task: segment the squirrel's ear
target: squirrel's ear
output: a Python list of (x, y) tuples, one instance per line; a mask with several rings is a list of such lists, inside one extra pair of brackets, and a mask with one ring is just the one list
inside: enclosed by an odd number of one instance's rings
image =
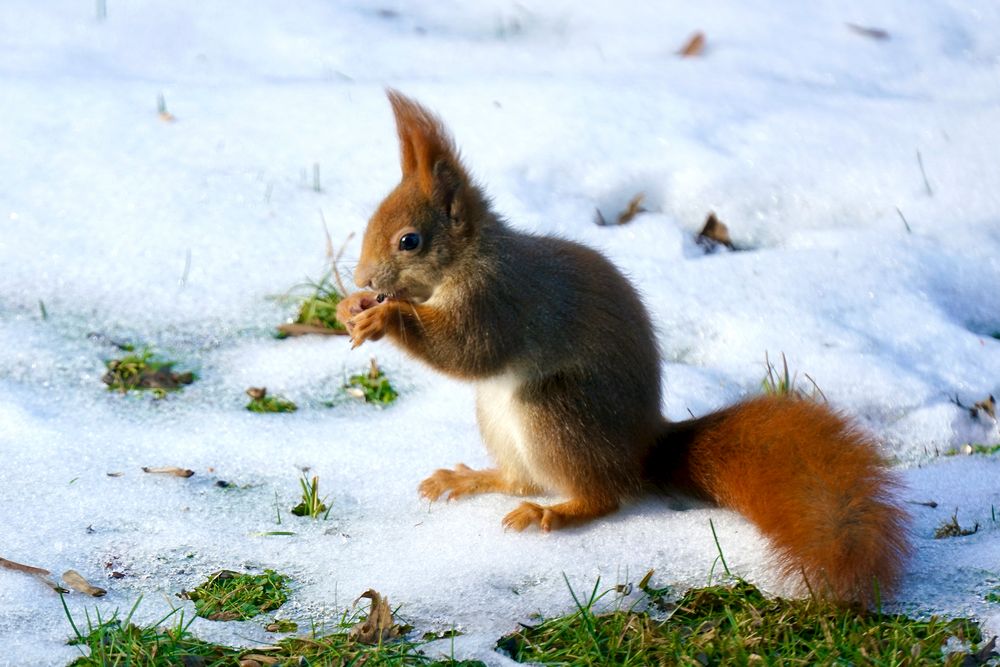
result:
[(401, 165), (403, 179), (416, 177), (423, 192), (430, 197), (434, 190), (434, 170), (437, 163), (443, 159), (452, 162), (461, 171), (454, 145), (442, 123), (434, 114), (415, 101), (392, 89), (387, 89), (387, 95), (394, 113), (400, 143)]
[(449, 217), (452, 222), (458, 227), (462, 227), (470, 221), (471, 208), (469, 198), (471, 190), (468, 186), (467, 178), (459, 165), (454, 164), (451, 159), (443, 158), (436, 162), (433, 169), (433, 188), (430, 194), (432, 202)]

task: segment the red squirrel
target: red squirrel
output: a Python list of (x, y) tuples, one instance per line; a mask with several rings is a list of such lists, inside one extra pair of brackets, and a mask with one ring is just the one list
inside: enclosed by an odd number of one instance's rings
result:
[(811, 592), (845, 602), (867, 603), (897, 585), (909, 551), (907, 514), (894, 497), (899, 484), (872, 440), (826, 406), (802, 398), (758, 397), (691, 421), (669, 422), (661, 413), (661, 363), (651, 319), (638, 294), (621, 272), (599, 252), (569, 240), (516, 231), (492, 210), (489, 199), (469, 175), (447, 130), (435, 114), (395, 90), (388, 91), (400, 142), (402, 179), (369, 219), (354, 279), (361, 290), (341, 300), (337, 313), (356, 346), (385, 337), (434, 369), (476, 384), (476, 411), (482, 438), (497, 467), (439, 469), (419, 485), (419, 494), (431, 500), (496, 492), (524, 496), (556, 494), (567, 499), (551, 506), (525, 500), (502, 519), (503, 527), (520, 531), (535, 525), (544, 531), (579, 525), (616, 511), (621, 504), (651, 490), (665, 490), (702, 498), (744, 514), (769, 539), (785, 576), (804, 578)]

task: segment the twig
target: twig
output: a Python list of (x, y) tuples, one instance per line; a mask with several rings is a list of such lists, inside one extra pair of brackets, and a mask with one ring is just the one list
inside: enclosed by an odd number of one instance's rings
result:
[(896, 207), (896, 210), (906, 229), (907, 233), (912, 233), (912, 230), (907, 221), (905, 217), (899, 207)]
[(182, 275), (179, 280), (179, 285), (185, 288), (191, 266), (192, 256), (191, 249), (187, 248), (185, 255), (185, 261), (183, 270)]
[(346, 288), (339, 273), (338, 263), (345, 251), (348, 244), (354, 236), (354, 232), (350, 232), (334, 255), (331, 236), (329, 232), (323, 211), (320, 208), (319, 212), (323, 227), (326, 240), (326, 255), (330, 262), (332, 275), (343, 297), (350, 293)]
[(335, 329), (327, 327), (295, 323), (284, 323), (277, 326), (278, 331), (290, 336), (298, 336), (311, 334), (334, 335), (349, 335), (346, 330)]
[(933, 192), (928, 180), (922, 159), (921, 151), (917, 150), (916, 154), (919, 166), (923, 179), (926, 190), (928, 196), (933, 196)]

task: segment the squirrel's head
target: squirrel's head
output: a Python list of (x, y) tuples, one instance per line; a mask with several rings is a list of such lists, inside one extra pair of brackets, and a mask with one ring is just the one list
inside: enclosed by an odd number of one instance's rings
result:
[(419, 303), (429, 299), (453, 266), (474, 243), (487, 204), (462, 165), (450, 136), (438, 118), (416, 102), (391, 89), (387, 93), (394, 113), (400, 142), (402, 180), (380, 205), (368, 223), (355, 276), (356, 285), (388, 296)]

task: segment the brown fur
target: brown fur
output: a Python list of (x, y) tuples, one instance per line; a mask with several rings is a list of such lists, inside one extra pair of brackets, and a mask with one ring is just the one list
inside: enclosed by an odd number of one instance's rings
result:
[[(804, 576), (813, 590), (844, 600), (869, 601), (875, 579), (885, 592), (897, 582), (907, 552), (906, 515), (891, 497), (896, 483), (872, 443), (826, 407), (790, 399), (758, 399), (697, 420), (668, 425), (660, 415), (660, 360), (650, 319), (637, 293), (617, 269), (599, 253), (571, 241), (516, 232), (491, 211), (486, 197), (469, 177), (445, 128), (433, 114), (395, 91), (389, 91), (401, 145), (402, 180), (377, 209), (366, 231), (355, 279), (366, 290), (347, 297), (337, 311), (357, 345), (386, 336), (414, 356), (447, 374), (476, 382), (479, 430), (498, 468), (476, 472), (464, 466), (439, 470), (421, 484), (420, 493), (433, 500), (494, 491), (522, 495), (551, 492), (569, 499), (549, 507), (526, 501), (504, 518), (503, 525), (520, 531), (532, 525), (548, 530), (579, 524), (610, 513), (652, 484), (697, 494), (743, 513), (771, 539), (786, 573)], [(421, 235), (419, 250), (400, 250), (399, 239), (408, 232)]]

